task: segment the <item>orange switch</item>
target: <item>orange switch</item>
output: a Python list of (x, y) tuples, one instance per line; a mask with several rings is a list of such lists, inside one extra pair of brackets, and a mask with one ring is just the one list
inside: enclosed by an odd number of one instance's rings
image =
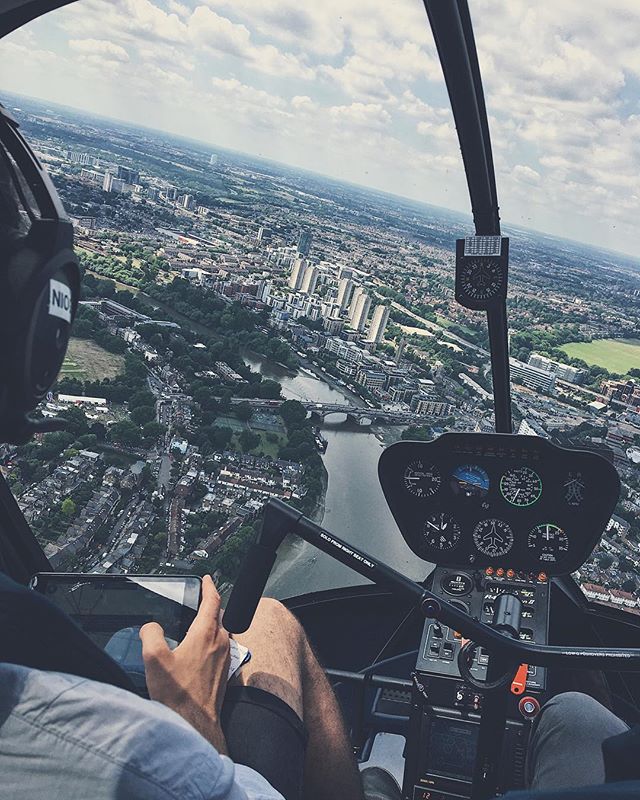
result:
[(519, 695), (523, 694), (526, 688), (526, 683), (528, 671), (528, 664), (521, 664), (518, 669), (511, 683), (511, 692), (515, 695)]

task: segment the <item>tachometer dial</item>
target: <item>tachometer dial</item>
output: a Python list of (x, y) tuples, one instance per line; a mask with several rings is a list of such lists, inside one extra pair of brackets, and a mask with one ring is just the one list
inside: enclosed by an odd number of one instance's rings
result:
[(417, 497), (421, 498), (434, 496), (439, 490), (441, 483), (441, 475), (438, 469), (433, 465), (425, 464), (422, 460), (417, 460), (410, 463), (405, 470), (404, 475), (404, 485), (408, 492)]
[(484, 554), (491, 557), (496, 557), (504, 555), (510, 551), (514, 542), (514, 535), (512, 530), (508, 523), (498, 519), (487, 519), (479, 522), (476, 526), (473, 532), (473, 539), (476, 546), (479, 551)]
[(530, 506), (539, 500), (542, 494), (542, 481), (539, 475), (533, 470), (528, 467), (521, 467), (510, 470), (503, 474), (500, 480), (500, 490), (503, 497), (508, 503), (520, 507)]
[(429, 517), (425, 522), (423, 529), (423, 535), (425, 543), (431, 548), (439, 550), (450, 550), (454, 548), (460, 539), (461, 533), (460, 527), (453, 517), (449, 514), (441, 512)]
[(552, 562), (556, 562), (562, 555), (568, 551), (569, 545), (569, 540), (565, 531), (557, 525), (550, 523), (544, 523), (533, 528), (528, 535), (528, 548), (534, 551), (540, 561)]
[(466, 497), (484, 497), (487, 493), (489, 489), (489, 477), (486, 471), (479, 466), (475, 465), (466, 464), (458, 467), (453, 471), (451, 482), (451, 486), (455, 494), (461, 494)]

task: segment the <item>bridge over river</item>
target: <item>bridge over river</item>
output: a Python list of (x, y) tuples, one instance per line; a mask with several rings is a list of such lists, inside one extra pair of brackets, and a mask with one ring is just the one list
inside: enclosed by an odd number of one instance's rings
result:
[[(412, 412), (371, 408), (346, 404), (321, 403), (308, 401), (301, 401), (307, 412), (323, 421), (328, 417), (335, 414), (345, 414), (347, 418), (360, 424), (364, 421), (392, 424), (407, 424), (424, 421), (426, 415), (420, 415)], [(268, 409), (277, 410), (284, 401), (278, 400), (270, 400), (251, 398), (231, 398), (231, 405), (247, 403), (254, 409)]]

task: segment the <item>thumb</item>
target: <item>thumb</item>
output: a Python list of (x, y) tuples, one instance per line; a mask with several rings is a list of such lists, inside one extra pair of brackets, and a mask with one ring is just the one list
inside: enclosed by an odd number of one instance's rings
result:
[(149, 660), (158, 660), (167, 654), (171, 652), (165, 640), (163, 628), (157, 622), (148, 622), (140, 628), (139, 634), (142, 644), (143, 659), (145, 663)]

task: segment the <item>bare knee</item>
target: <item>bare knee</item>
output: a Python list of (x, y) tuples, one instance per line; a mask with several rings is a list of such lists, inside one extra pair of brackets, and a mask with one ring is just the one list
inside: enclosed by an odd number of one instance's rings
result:
[(251, 627), (255, 626), (267, 625), (270, 627), (277, 626), (284, 630), (301, 629), (299, 622), (291, 612), (279, 601), (273, 598), (263, 597), (258, 604), (254, 618)]

